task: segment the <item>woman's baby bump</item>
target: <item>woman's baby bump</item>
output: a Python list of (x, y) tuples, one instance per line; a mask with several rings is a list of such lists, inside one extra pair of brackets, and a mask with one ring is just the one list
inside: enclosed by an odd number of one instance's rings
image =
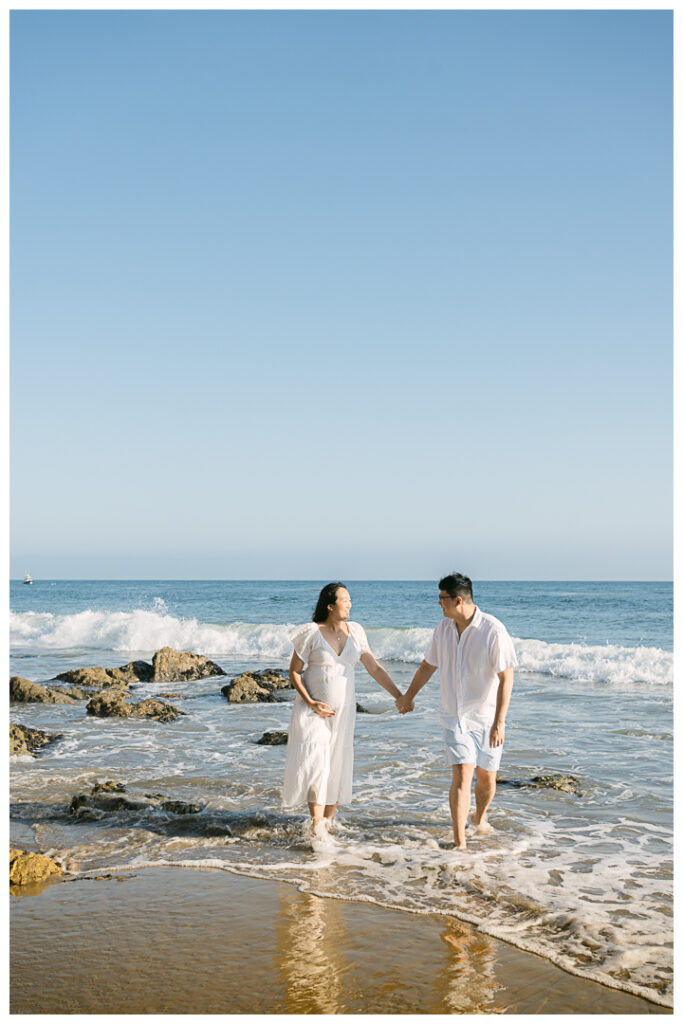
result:
[(341, 708), (348, 698), (349, 690), (349, 681), (342, 666), (335, 666), (325, 670), (306, 673), (305, 684), (312, 698), (317, 701), (324, 701), (334, 710)]

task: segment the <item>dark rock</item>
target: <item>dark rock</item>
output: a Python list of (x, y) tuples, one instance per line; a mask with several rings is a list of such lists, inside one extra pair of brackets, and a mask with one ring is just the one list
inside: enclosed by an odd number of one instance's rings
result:
[(183, 695), (173, 692), (165, 692), (158, 695), (158, 699), (186, 699)]
[(124, 796), (118, 796), (78, 794), (73, 797), (69, 805), (69, 811), (77, 819), (93, 820), (101, 815), (92, 813), (96, 811), (101, 812), (111, 812), (124, 810), (129, 811), (142, 811), (148, 806), (145, 802), (140, 800), (136, 801)]
[(368, 713), (367, 709), (359, 703), (356, 703), (356, 712), (359, 713)]
[(42, 685), (20, 677), (16, 676), (10, 678), (10, 701), (21, 703), (76, 704), (76, 698), (72, 697), (61, 691), (44, 687)]
[(153, 670), (151, 664), (143, 660), (135, 660), (117, 668), (105, 670), (113, 680), (117, 680), (126, 681), (127, 683), (146, 682), (152, 680)]
[(50, 689), (54, 692), (62, 693), (77, 700), (88, 700), (98, 691), (94, 689), (88, 689), (77, 686), (70, 686), (67, 690), (62, 687), (53, 687)]
[(152, 664), (152, 681), (158, 681), (197, 680), (214, 676), (227, 674), (220, 666), (203, 656), (188, 652), (180, 652), (168, 647), (164, 647), (155, 653)]
[(287, 675), (276, 669), (267, 669), (262, 671), (247, 671), (240, 676), (232, 679), (230, 683), (220, 689), (229, 702), (238, 703), (273, 702), (283, 699), (276, 691), (284, 689), (294, 689)]
[(112, 685), (112, 678), (107, 670), (99, 666), (72, 670), (59, 674), (55, 678), (68, 684), (97, 691)]
[(140, 812), (156, 807), (176, 815), (191, 815), (200, 813), (202, 808), (197, 804), (169, 799), (165, 794), (145, 794), (143, 799), (136, 799), (118, 794), (125, 791), (125, 787), (118, 783), (109, 782), (93, 786), (90, 794), (77, 794), (70, 800), (69, 811), (78, 820), (94, 820), (106, 813), (122, 811)]
[(161, 803), (161, 808), (166, 811), (179, 815), (196, 814), (201, 811), (201, 807), (196, 804), (180, 801), (166, 800)]
[(50, 743), (62, 737), (62, 733), (47, 733), (41, 730), (29, 728), (19, 724), (10, 724), (10, 755), (27, 754), (35, 755), (35, 751)]
[(288, 733), (284, 731), (266, 731), (257, 742), (258, 745), (286, 745), (288, 740)]
[(91, 789), (91, 795), (97, 795), (98, 793), (119, 792), (125, 792), (126, 788), (124, 784), (109, 780), (102, 783), (96, 783)]
[(161, 722), (169, 722), (174, 721), (177, 717), (186, 715), (173, 706), (162, 701), (149, 698), (136, 704), (131, 705), (133, 717), (151, 718)]
[(521, 779), (508, 779), (498, 776), (496, 785), (508, 786), (512, 788), (542, 788), (581, 795), (579, 779), (571, 775), (550, 774), (546, 775), (538, 775), (531, 778)]
[(72, 686), (84, 687), (94, 690), (99, 690), (113, 686), (126, 689), (133, 683), (148, 681), (152, 678), (152, 668), (151, 664), (142, 660), (137, 660), (115, 668), (103, 668), (99, 666), (72, 670), (59, 674), (55, 678), (67, 683)]
[(121, 691), (103, 692), (95, 695), (86, 706), (86, 712), (97, 717), (150, 718), (163, 722), (170, 722), (185, 714), (174, 707), (161, 701), (149, 698), (138, 703), (127, 703), (124, 695)]
[(104, 691), (93, 696), (86, 707), (86, 713), (98, 717), (121, 717), (126, 718), (131, 716), (132, 713), (131, 708), (133, 707), (126, 702), (124, 694), (119, 691), (110, 692)]

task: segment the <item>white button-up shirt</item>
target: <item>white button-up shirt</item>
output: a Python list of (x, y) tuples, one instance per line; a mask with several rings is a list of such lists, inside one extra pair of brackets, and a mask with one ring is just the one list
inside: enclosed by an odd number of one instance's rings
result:
[(468, 722), (486, 726), (492, 725), (495, 714), (499, 682), (498, 673), (518, 665), (512, 641), (504, 625), (495, 617), (476, 608), (472, 621), (460, 635), (453, 619), (445, 618), (437, 625), (424, 658), (425, 662), (439, 669), (441, 692), (439, 720), (445, 728), (454, 729), (457, 725), (466, 726)]

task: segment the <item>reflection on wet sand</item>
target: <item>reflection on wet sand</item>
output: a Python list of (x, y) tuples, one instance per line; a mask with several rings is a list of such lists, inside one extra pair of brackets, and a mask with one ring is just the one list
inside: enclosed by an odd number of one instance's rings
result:
[(441, 1001), (443, 1008), (438, 1012), (460, 1013), (505, 1012), (506, 1008), (497, 1005), (494, 1012), (486, 1005), (492, 1002), (495, 992), (504, 987), (497, 983), (494, 976), (495, 954), (493, 945), (489, 938), (466, 923), (447, 917), (441, 937), (449, 951), (444, 972), (436, 975), (437, 989), (441, 989)]
[(278, 970), (286, 995), (286, 1007), (283, 1012), (334, 1014), (344, 1011), (344, 987), (343, 976), (346, 971), (342, 950), (348, 945), (342, 905), (339, 901), (306, 894), (287, 886), (281, 886), (278, 892), (281, 908), (275, 922)]
[[(370, 904), (352, 904), (329, 898), (323, 898), (283, 885), (277, 890), (281, 909), (275, 921), (277, 970), (285, 999), (278, 1012), (286, 1013), (420, 1012), (427, 1013), (461, 1013), (504, 1012), (504, 1008), (491, 1006), (496, 992), (501, 988), (494, 978), (495, 952), (492, 942), (465, 923), (447, 917), (440, 932), (433, 931), (430, 942), (415, 950), (415, 933), (421, 929), (413, 915), (397, 916), (390, 949), (377, 947), (377, 934), (372, 926), (376, 909)], [(359, 916), (365, 925), (359, 927)]]

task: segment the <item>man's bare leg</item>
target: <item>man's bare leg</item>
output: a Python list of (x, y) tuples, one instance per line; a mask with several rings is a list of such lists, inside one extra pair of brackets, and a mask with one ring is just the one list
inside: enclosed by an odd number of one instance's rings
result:
[(486, 824), (486, 813), (492, 801), (496, 791), (496, 771), (489, 771), (477, 766), (476, 771), (475, 797), (476, 809), (473, 819), (474, 825), (479, 826)]
[(461, 849), (466, 849), (465, 830), (471, 799), (471, 786), (474, 769), (474, 764), (459, 764), (453, 766), (453, 777), (449, 795), (450, 807), (453, 825), (455, 846)]

